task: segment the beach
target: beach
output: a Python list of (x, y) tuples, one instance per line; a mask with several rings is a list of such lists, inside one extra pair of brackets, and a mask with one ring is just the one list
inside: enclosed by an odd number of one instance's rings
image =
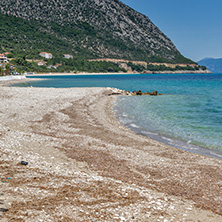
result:
[[(29, 88), (21, 88), (5, 86), (0, 86), (0, 125), (0, 165), (1, 175), (0, 198), (0, 221), (165, 221), (218, 221), (222, 221), (222, 169), (221, 160), (183, 151), (166, 145), (137, 134), (126, 128), (119, 123), (112, 108), (116, 97), (112, 95), (117, 90), (110, 88)], [(26, 161), (29, 165), (21, 165), (20, 161)]]
[[(131, 74), (134, 75), (136, 74), (141, 75), (142, 73), (135, 71), (132, 71), (128, 72), (107, 72), (103, 73), (103, 72), (98, 73), (94, 72), (90, 73), (91, 72), (76, 72), (78, 73), (70, 72), (69, 73), (59, 72), (43, 73), (27, 74), (26, 76), (30, 77), (35, 76), (45, 76), (43, 75), (50, 76), (57, 76), (61, 75), (63, 76), (72, 75), (76, 76), (89, 75), (124, 75), (122, 74), (127, 75)], [(192, 71), (186, 70), (188, 71), (148, 71), (142, 74), (145, 74), (181, 74), (189, 74), (187, 73), (194, 74), (208, 74), (213, 73), (208, 70), (204, 71)]]

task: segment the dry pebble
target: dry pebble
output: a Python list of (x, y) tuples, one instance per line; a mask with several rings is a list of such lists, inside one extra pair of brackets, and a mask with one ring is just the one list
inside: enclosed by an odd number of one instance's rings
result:
[[(171, 159), (165, 154), (166, 150), (177, 155), (173, 148), (167, 147), (156, 142), (135, 134), (121, 126), (110, 113), (110, 106), (113, 102), (113, 96), (106, 96), (113, 93), (125, 94), (121, 90), (110, 88), (88, 88), (64, 89), (18, 88), (0, 87), (0, 116), (1, 120), (0, 137), (0, 160), (1, 180), (7, 180), (0, 188), (0, 207), (10, 209), (6, 212), (0, 212), (0, 220), (5, 221), (12, 219), (31, 222), (42, 221), (157, 221), (165, 222), (172, 221), (222, 221), (220, 215), (205, 209), (197, 208), (194, 200), (178, 195), (168, 194), (161, 190), (159, 184), (167, 183), (172, 186), (167, 177), (178, 184), (187, 182), (183, 177), (178, 178), (178, 171), (173, 171), (167, 176), (160, 176), (156, 166), (163, 170), (168, 168), (174, 162), (172, 167), (180, 169), (182, 165), (184, 170), (181, 174), (187, 172), (194, 181), (202, 178), (198, 171), (189, 171), (190, 166), (185, 164), (183, 158), (190, 160), (185, 152), (175, 159)], [(209, 166), (220, 167), (220, 161), (199, 157), (200, 166)], [(28, 166), (21, 166), (20, 161), (28, 161)], [(217, 201), (221, 200), (219, 196)]]

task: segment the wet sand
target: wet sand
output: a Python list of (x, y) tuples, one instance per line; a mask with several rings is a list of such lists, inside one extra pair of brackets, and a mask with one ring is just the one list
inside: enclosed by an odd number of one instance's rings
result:
[[(70, 89), (38, 88), (14, 88), (1, 86), (0, 91), (0, 169), (1, 175), (0, 198), (0, 221), (165, 221), (222, 221), (222, 169), (221, 160), (183, 151), (136, 134), (123, 126), (114, 118), (112, 107), (115, 98), (112, 94), (114, 89), (98, 88), (74, 88)], [(28, 166), (21, 165), (20, 161), (28, 161)]]

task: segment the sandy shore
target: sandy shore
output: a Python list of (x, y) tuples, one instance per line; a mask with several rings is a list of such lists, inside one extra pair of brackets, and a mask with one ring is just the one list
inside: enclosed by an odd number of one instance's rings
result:
[(53, 73), (40, 73), (32, 75), (26, 75), (31, 77), (34, 76), (58, 76), (60, 75), (65, 76), (69, 75), (68, 76), (72, 75), (76, 76), (81, 75), (117, 75), (128, 74), (126, 75), (133, 74), (131, 75), (135, 74), (139, 74), (139, 75), (142, 73), (135, 73), (137, 72), (131, 73), (124, 72), (112, 73), (90, 73), (86, 72), (72, 73), (74, 72), (66, 73), (59, 73), (53, 72), (55, 73), (51, 72)]
[(191, 71), (187, 70), (189, 71), (157, 71), (145, 73), (139, 73), (135, 71), (133, 72), (127, 72), (109, 73), (90, 73), (86, 72), (72, 73), (74, 72), (66, 73), (58, 73), (54, 72), (50, 73), (40, 73), (32, 75), (26, 75), (29, 76), (54, 76), (63, 75), (61, 76), (72, 75), (76, 76), (81, 75), (79, 76), (86, 75), (133, 75), (137, 74), (138, 75), (145, 74), (149, 75), (150, 74), (209, 74), (213, 73), (208, 70), (204, 71)]
[[(207, 221), (222, 221), (222, 164), (221, 160), (190, 153), (170, 147), (136, 134), (122, 126), (114, 117), (112, 106), (114, 99), (111, 89), (99, 88), (74, 88), (70, 89), (38, 88), (14, 88), (1, 86), (0, 91), (0, 167), (1, 175), (0, 198), (0, 221), (119, 221)], [(21, 165), (19, 161), (28, 161), (28, 166)]]

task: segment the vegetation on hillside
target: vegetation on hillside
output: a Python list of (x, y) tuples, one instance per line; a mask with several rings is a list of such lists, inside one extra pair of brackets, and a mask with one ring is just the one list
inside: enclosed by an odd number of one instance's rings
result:
[(0, 3), (0, 29), (1, 51), (12, 51), (16, 56), (20, 55), (30, 59), (37, 59), (39, 52), (44, 51), (52, 53), (54, 57), (67, 53), (71, 54), (78, 59), (103, 58), (115, 58), (120, 59), (144, 61), (148, 62), (152, 61), (174, 63), (194, 63), (183, 57), (176, 48), (170, 39), (166, 36), (145, 16), (137, 12), (119, 1), (103, 1), (87, 0), (83, 1), (79, 0), (71, 0), (47, 1), (33, 0), (29, 1), (17, 0), (15, 5), (13, 0), (2, 0)]
[(45, 65), (41, 66), (38, 66), (36, 62), (28, 62), (25, 58), (20, 56), (16, 58), (11, 61), (16, 67), (16, 70), (21, 73), (26, 72), (46, 73), (49, 72), (68, 72), (66, 73), (73, 72), (75, 73), (80, 72), (87, 72), (91, 73), (94, 72), (98, 73), (105, 72), (103, 73), (111, 72), (115, 73), (116, 72), (126, 72), (126, 70), (124, 69), (119, 68), (117, 64), (109, 62), (102, 61), (100, 62), (98, 61), (90, 62), (83, 59), (73, 59), (57, 58), (46, 60), (45, 61)]
[(132, 70), (140, 73), (148, 71), (154, 72), (171, 71), (169, 72), (184, 71), (191, 71), (206, 70), (206, 67), (202, 66), (197, 66), (193, 67), (188, 65), (186, 66), (178, 66), (180, 65), (175, 66), (175, 68), (170, 67), (163, 65), (158, 65), (148, 64), (146, 68), (145, 67), (141, 65), (137, 65), (130, 62), (130, 63), (126, 64), (133, 69)]
[[(50, 32), (47, 31), (47, 25), (40, 21), (33, 21), (0, 14), (0, 31), (1, 51), (8, 51), (12, 53), (7, 57), (14, 57), (13, 63), (18, 71), (19, 72), (79, 72), (123, 72), (127, 70), (122, 69), (116, 64), (108, 62), (89, 62), (88, 59), (93, 58), (99, 58), (99, 54), (90, 51), (86, 48), (82, 47), (74, 43), (81, 42), (86, 38), (88, 38), (88, 44), (93, 44), (96, 38), (100, 38), (93, 27), (85, 22), (79, 22), (75, 24), (64, 26), (62, 26), (56, 23), (51, 23)], [(108, 47), (115, 47), (119, 50), (134, 51), (135, 55), (144, 53), (140, 50), (136, 50), (132, 47), (130, 47), (118, 40), (112, 40), (108, 41), (111, 37), (107, 34), (107, 38), (104, 40), (104, 44)], [(38, 66), (36, 62), (28, 62), (27, 59), (39, 60), (43, 59), (38, 54), (43, 51), (49, 52), (53, 54), (53, 59), (49, 60), (45, 60), (45, 66)], [(146, 62), (157, 62), (170, 63), (172, 61), (165, 58), (161, 58), (160, 56), (154, 56), (147, 58)], [(173, 61), (180, 63), (193, 62), (180, 55), (178, 55), (176, 60)], [(153, 71), (164, 70), (171, 70), (166, 67), (154, 67), (148, 66), (149, 70)], [(136, 67), (132, 64), (127, 64), (134, 70), (138, 72), (143, 72), (145, 67)], [(72, 54), (74, 58), (70, 60), (63, 58), (63, 54)], [(59, 64), (63, 64), (55, 68), (46, 68), (51, 65), (53, 66)], [(123, 59), (127, 59), (126, 55)]]
[[(194, 62), (182, 56), (169, 38), (162, 33), (147, 17), (133, 10), (119, 1), (102, 1), (98, 2), (94, 0), (71, 0), (68, 2), (64, 0), (54, 1), (51, 2), (47, 1), (33, 0), (29, 1), (17, 0), (18, 4), (14, 4), (14, 0), (2, 0), (0, 3), (0, 52), (11, 52), (8, 58), (13, 58), (11, 62), (19, 73), (28, 72), (123, 72), (130, 70), (137, 72), (156, 71), (197, 70), (200, 68), (189, 66), (184, 67), (178, 66), (173, 68), (163, 65), (153, 65), (148, 63), (194, 64)], [(123, 69), (121, 65), (117, 63), (96, 61), (88, 61), (96, 58), (105, 58), (124, 59), (130, 61), (143, 61), (149, 64), (146, 68), (131, 62), (127, 64), (129, 69)], [(52, 53), (53, 59), (44, 59), (38, 55), (41, 52), (47, 52)], [(63, 54), (71, 54), (74, 59), (65, 59)], [(14, 70), (9, 70), (5, 66), (3, 70), (4, 74)]]
[[(42, 22), (24, 20), (24, 19), (14, 17), (0, 14), (0, 37), (1, 51), (7, 51), (11, 52), (16, 56), (25, 56), (30, 59), (35, 59), (39, 58), (39, 53), (43, 51), (51, 52), (54, 56), (58, 56), (67, 53), (76, 54), (79, 58), (83, 58), (92, 57), (93, 59), (93, 54), (87, 50), (78, 46), (73, 46), (72, 43), (61, 37), (53, 32), (54, 31), (48, 32), (44, 30), (47, 29), (47, 25)], [(64, 28), (60, 30), (58, 29), (57, 25), (54, 25), (55, 30), (63, 32), (68, 33), (68, 29), (73, 34), (73, 41), (81, 41), (80, 37), (87, 36), (90, 32), (85, 23), (81, 24), (77, 24), (76, 29), (72, 28)], [(78, 35), (74, 33), (78, 33), (78, 29), (81, 30)], [(84, 29), (81, 27), (85, 27)]]
[[(43, 64), (45, 64), (40, 66), (34, 61), (27, 61), (25, 57), (19, 56), (10, 62), (16, 67), (16, 71), (20, 73), (29, 72), (43, 73), (56, 72), (65, 72), (67, 73), (72, 72), (76, 73), (80, 72), (99, 73), (108, 73), (127, 72), (127, 70), (123, 68), (120, 68), (122, 63), (118, 64), (118, 63), (109, 62), (105, 61), (87, 61), (83, 59), (66, 59), (62, 57), (58, 57), (51, 59), (44, 59)], [(164, 65), (158, 65), (148, 64), (147, 67), (129, 62), (125, 65), (134, 72), (141, 73), (145, 73), (148, 71), (154, 72), (169, 71), (191, 71), (206, 70), (206, 67), (200, 66), (193, 67), (188, 65), (186, 66), (178, 66), (178, 65), (174, 68), (169, 67)]]

